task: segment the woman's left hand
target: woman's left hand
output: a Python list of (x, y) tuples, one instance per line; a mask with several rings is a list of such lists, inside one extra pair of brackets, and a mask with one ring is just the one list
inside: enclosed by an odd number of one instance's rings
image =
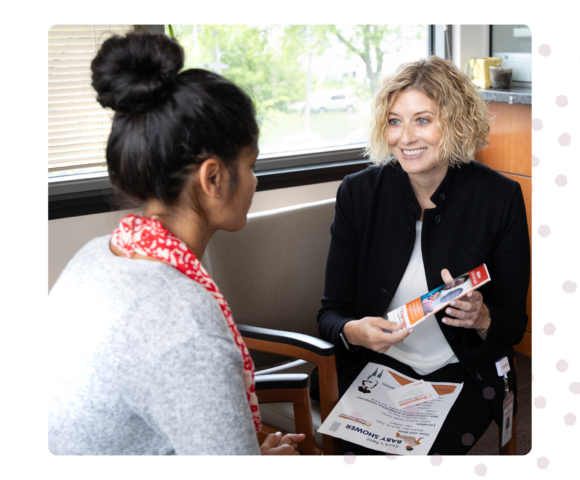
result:
[[(483, 302), (483, 296), (476, 290), (468, 293), (460, 299), (454, 300), (444, 310), (447, 316), (442, 319), (442, 322), (451, 326), (484, 330), (489, 326), (489, 310)], [(450, 283), (454, 280), (450, 273), (447, 269), (443, 269), (441, 273), (443, 280), (446, 284)]]

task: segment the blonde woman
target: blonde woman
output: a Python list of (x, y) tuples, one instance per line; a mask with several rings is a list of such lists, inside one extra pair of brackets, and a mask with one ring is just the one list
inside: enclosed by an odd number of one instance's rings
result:
[[(501, 426), (504, 385), (495, 368), (494, 362), (505, 355), (511, 360), (510, 389), (516, 391), (513, 346), (521, 341), (527, 324), (526, 301), (530, 271), (530, 252), (525, 206), (519, 184), (475, 161), (473, 156), (488, 145), (489, 125), (485, 103), (470, 80), (450, 62), (433, 56), (404, 65), (380, 84), (373, 101), (371, 134), (368, 151), (375, 164), (361, 172), (346, 177), (339, 188), (326, 269), (325, 291), (318, 317), (321, 336), (337, 346), (339, 359), (339, 387), (341, 395), (368, 362), (380, 363), (416, 379), (463, 383), (463, 390), (447, 418), (429, 454), (466, 454), (494, 419)], [(482, 263), (488, 266), (492, 281), (433, 316), (413, 330), (402, 331), (385, 319), (387, 312), (434, 289)], [(359, 454), (380, 453), (344, 441), (343, 450)]]

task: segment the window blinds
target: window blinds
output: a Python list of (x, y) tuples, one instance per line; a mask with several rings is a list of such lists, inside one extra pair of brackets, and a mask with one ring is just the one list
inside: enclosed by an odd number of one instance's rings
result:
[(113, 110), (103, 109), (96, 100), (96, 93), (92, 87), (90, 65), (103, 42), (113, 34), (125, 34), (134, 28), (129, 25), (56, 25), (48, 31), (48, 115), (49, 119), (48, 164), (49, 171), (100, 166), (106, 165), (106, 145), (112, 122)]

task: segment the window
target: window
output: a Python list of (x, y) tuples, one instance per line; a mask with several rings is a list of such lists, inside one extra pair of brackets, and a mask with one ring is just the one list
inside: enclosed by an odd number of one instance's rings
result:
[(115, 34), (125, 34), (133, 28), (126, 25), (68, 25), (66, 26), (53, 26), (48, 32), (48, 93), (48, 116), (49, 128), (48, 158), (49, 176), (58, 176), (64, 173), (71, 174), (106, 170), (105, 149), (112, 121), (112, 111), (103, 108), (97, 103), (95, 91), (91, 86), (91, 78), (90, 65), (104, 40)]
[[(255, 102), (260, 129), (260, 155), (257, 171), (359, 158), (367, 139), (366, 125), (372, 96), (380, 76), (393, 71), (403, 62), (412, 61), (428, 55), (428, 25), (368, 25), (286, 25), (165, 25), (165, 32), (179, 41), (186, 53), (185, 68), (206, 68), (222, 74), (246, 90)], [(106, 176), (105, 149), (113, 113), (99, 107), (90, 83), (90, 63), (104, 40), (114, 33), (126, 33), (134, 27), (127, 25), (88, 26), (54, 26), (49, 32), (49, 176), (56, 180), (82, 174), (99, 173)]]
[(208, 68), (225, 76), (246, 90), (254, 100), (261, 130), (258, 169), (271, 169), (279, 165), (288, 165), (284, 161), (288, 155), (327, 150), (362, 149), (367, 140), (366, 123), (369, 112), (369, 103), (381, 74), (392, 71), (402, 62), (415, 60), (427, 55), (428, 47), (427, 26), (369, 25), (336, 26), (332, 25), (226, 25), (174, 25), (166, 27), (166, 33), (175, 37), (186, 50), (186, 68)]
[(491, 56), (503, 58), (502, 66), (508, 68), (513, 68), (513, 81), (518, 82), (531, 82), (531, 66), (532, 60), (531, 47), (532, 49), (531, 40), (532, 36), (530, 28), (524, 25), (491, 25)]

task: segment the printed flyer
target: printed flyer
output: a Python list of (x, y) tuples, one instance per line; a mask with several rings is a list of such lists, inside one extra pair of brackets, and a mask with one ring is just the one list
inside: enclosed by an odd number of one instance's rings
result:
[(382, 452), (400, 455), (427, 455), (437, 436), (448, 413), (461, 392), (463, 384), (430, 382), (430, 386), (434, 388), (438, 396), (428, 401), (421, 401), (401, 409), (391, 400), (389, 393), (398, 388), (417, 382), (417, 380), (401, 374), (393, 369), (370, 362), (361, 372), (320, 427), (318, 432), (331, 435)]
[(399, 324), (404, 323), (403, 329), (409, 328), (418, 324), (429, 317), (436, 312), (444, 308), (451, 303), (454, 299), (459, 298), (478, 288), (491, 280), (489, 273), (485, 264), (483, 264), (478, 267), (454, 279), (453, 282), (443, 285), (408, 303), (388, 313), (387, 319), (392, 322)]

